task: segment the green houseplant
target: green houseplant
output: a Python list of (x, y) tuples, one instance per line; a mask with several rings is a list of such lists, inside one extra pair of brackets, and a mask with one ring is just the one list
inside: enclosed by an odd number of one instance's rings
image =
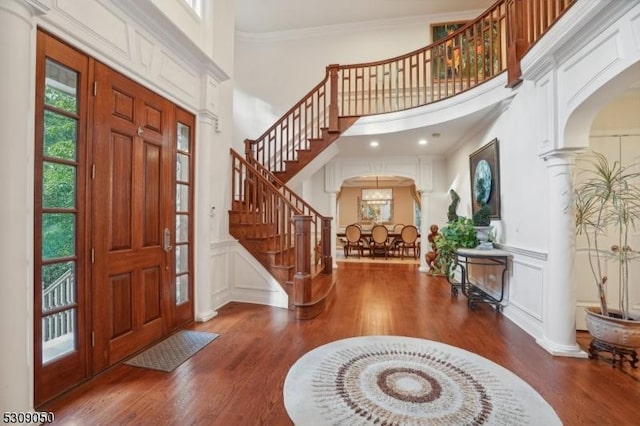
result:
[[(594, 307), (587, 308), (587, 327), (594, 338), (614, 346), (633, 347), (640, 347), (640, 321), (629, 312), (629, 264), (640, 259), (639, 252), (629, 246), (630, 232), (634, 230), (636, 222), (640, 219), (640, 173), (632, 166), (622, 166), (619, 161), (610, 162), (603, 154), (593, 153), (588, 158), (588, 166), (577, 176), (582, 178), (574, 187), (574, 195), (576, 219), (576, 233), (585, 237), (587, 248), (589, 265), (598, 294), (600, 305), (599, 309)], [(606, 286), (609, 280), (605, 262), (615, 262), (618, 272), (619, 300), (618, 309), (609, 308), (606, 296)], [(618, 243), (606, 248), (605, 239), (615, 238)], [(625, 329), (627, 322), (631, 328)], [(606, 321), (605, 325), (599, 322)]]
[(439, 235), (434, 240), (437, 255), (436, 262), (440, 268), (446, 275), (450, 277), (452, 273), (451, 269), (454, 263), (455, 257), (455, 253), (458, 248), (475, 248), (478, 242), (472, 219), (460, 216), (442, 228)]
[(491, 219), (491, 212), (487, 203), (483, 203), (479, 209), (473, 214), (473, 218), (474, 226), (489, 226)]
[(476, 200), (480, 207), (472, 216), (474, 226), (477, 233), (477, 237), (480, 242), (478, 248), (485, 249), (493, 248), (492, 242), (489, 242), (489, 234), (492, 230), (491, 223), (491, 211), (489, 206), (486, 201), (488, 199), (487, 194), (487, 190), (482, 177), (476, 182), (475, 187)]

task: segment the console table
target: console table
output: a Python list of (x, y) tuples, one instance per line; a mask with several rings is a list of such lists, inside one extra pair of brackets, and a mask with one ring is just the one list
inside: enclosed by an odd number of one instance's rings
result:
[[(509, 252), (497, 249), (465, 249), (461, 248), (456, 251), (454, 269), (459, 267), (461, 270), (461, 282), (456, 282), (449, 278), (448, 279), (451, 286), (451, 291), (453, 295), (457, 295), (459, 288), (468, 299), (468, 307), (473, 310), (477, 303), (486, 303), (494, 306), (497, 312), (502, 312), (502, 306), (508, 262), (511, 255)], [(471, 265), (494, 266), (502, 267), (501, 275), (500, 292), (499, 296), (495, 297), (483, 290), (480, 286), (469, 281), (468, 268)]]

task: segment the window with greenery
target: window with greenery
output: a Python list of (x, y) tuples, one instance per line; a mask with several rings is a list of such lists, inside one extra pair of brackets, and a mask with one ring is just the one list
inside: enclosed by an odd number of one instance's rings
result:
[(77, 253), (76, 247), (77, 229), (77, 176), (78, 164), (77, 153), (79, 116), (78, 111), (78, 76), (76, 72), (47, 58), (45, 72), (44, 105), (41, 162), (37, 167), (41, 167), (40, 191), (41, 195), (40, 224), (41, 245), (42, 327), (42, 362), (46, 363), (74, 350), (75, 344), (77, 302), (76, 297), (76, 275)]

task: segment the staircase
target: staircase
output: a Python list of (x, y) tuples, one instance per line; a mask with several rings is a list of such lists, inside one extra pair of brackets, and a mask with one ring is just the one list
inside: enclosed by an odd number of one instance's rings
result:
[(321, 215), (265, 168), (259, 164), (245, 159), (232, 149), (232, 190), (233, 198), (229, 218), (230, 233), (261, 263), (286, 291), (289, 298), (289, 309), (294, 311), (297, 319), (309, 319), (315, 317), (325, 309), (334, 294), (335, 284), (332, 279), (332, 262), (330, 245), (331, 219)]
[(230, 232), (281, 284), (289, 296), (289, 306), (299, 319), (316, 317), (327, 306), (335, 287), (331, 277), (331, 218), (324, 217), (284, 185), (337, 139), (361, 117), (406, 110), (440, 101), (471, 89), (505, 71), (509, 87), (516, 87), (520, 82), (520, 60), (531, 47), (576, 0), (499, 0), (480, 16), (445, 38), (413, 52), (383, 61), (350, 65), (328, 65), (324, 79), (258, 138), (245, 140), (245, 159), (232, 149), (233, 185), (230, 215)]

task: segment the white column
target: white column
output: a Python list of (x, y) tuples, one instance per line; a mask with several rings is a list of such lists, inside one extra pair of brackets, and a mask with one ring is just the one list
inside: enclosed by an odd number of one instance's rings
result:
[(336, 269), (338, 265), (336, 261), (337, 237), (337, 223), (338, 219), (337, 204), (337, 196), (336, 192), (329, 192), (329, 197), (330, 211), (333, 218), (331, 228), (331, 254), (333, 261), (333, 268)]
[(35, 33), (32, 21), (33, 11), (24, 0), (5, 0), (0, 2), (0, 51), (3, 55), (0, 76), (0, 121), (2, 154), (0, 158), (0, 196), (3, 201), (0, 225), (0, 265), (1, 274), (0, 284), (0, 405), (0, 412), (18, 412), (30, 410), (33, 406), (33, 202), (34, 144), (34, 117)]
[(576, 152), (559, 151), (545, 156), (549, 194), (547, 210), (548, 218), (548, 248), (547, 273), (544, 281), (543, 296), (543, 336), (536, 342), (552, 355), (584, 358), (588, 355), (576, 344), (576, 326), (575, 321), (576, 299), (576, 289), (572, 279), (572, 275), (575, 253), (575, 221), (572, 197), (572, 171)]
[(211, 188), (212, 180), (210, 163), (211, 149), (215, 132), (216, 118), (210, 113), (206, 111), (198, 113), (197, 122), (197, 144), (195, 152), (196, 156), (196, 187), (194, 220), (195, 218), (194, 241), (196, 257), (195, 262), (195, 320), (201, 322), (206, 321), (218, 315), (212, 306), (213, 278), (211, 272), (211, 252), (210, 248), (212, 223), (216, 215), (224, 214), (220, 206), (213, 206), (211, 200)]
[(430, 231), (429, 229), (431, 224), (428, 223), (430, 204), (430, 197), (431, 191), (420, 191), (421, 199), (421, 224), (420, 229), (421, 251), (419, 272), (429, 272), (429, 267), (427, 266), (425, 254), (429, 252), (431, 248), (429, 244), (428, 237)]

